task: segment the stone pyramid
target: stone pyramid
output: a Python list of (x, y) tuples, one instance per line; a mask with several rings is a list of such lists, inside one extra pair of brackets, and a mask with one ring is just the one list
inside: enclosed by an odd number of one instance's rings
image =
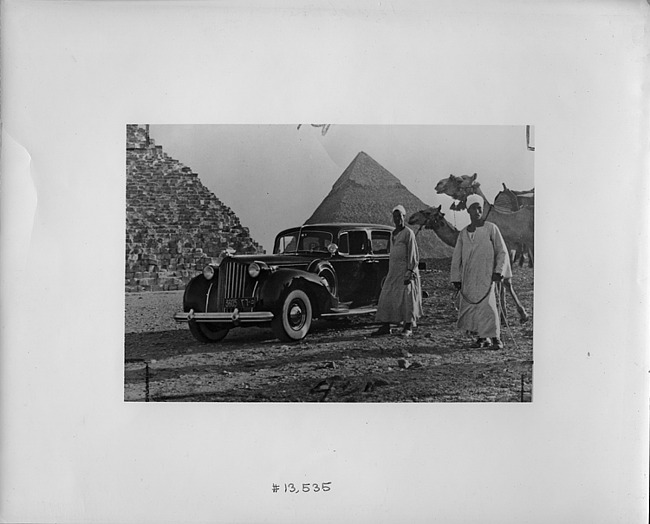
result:
[[(391, 211), (395, 205), (401, 204), (407, 209), (407, 218), (410, 213), (429, 207), (405, 187), (400, 180), (363, 151), (358, 153), (334, 184), (331, 191), (305, 223), (310, 224), (329, 222), (366, 222), (392, 225)], [(441, 241), (433, 231), (422, 229), (417, 237), (421, 258), (445, 258), (451, 256), (453, 250)]]
[(183, 289), (186, 283), (223, 250), (228, 247), (235, 249), (237, 253), (250, 254), (263, 252), (262, 247), (250, 237), (249, 230), (241, 224), (235, 213), (202, 184), (197, 174), (188, 167), (168, 155), (149, 136), (147, 125), (128, 125), (126, 149), (126, 279), (125, 283), (126, 291), (155, 291)]

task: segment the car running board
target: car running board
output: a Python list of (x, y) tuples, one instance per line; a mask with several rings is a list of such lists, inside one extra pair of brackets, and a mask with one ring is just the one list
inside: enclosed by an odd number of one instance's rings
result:
[(336, 308), (329, 311), (331, 312), (321, 314), (320, 317), (324, 318), (331, 317), (342, 317), (347, 316), (362, 315), (367, 314), (376, 313), (377, 309), (376, 307), (364, 307), (360, 308), (355, 308), (351, 309), (347, 308)]

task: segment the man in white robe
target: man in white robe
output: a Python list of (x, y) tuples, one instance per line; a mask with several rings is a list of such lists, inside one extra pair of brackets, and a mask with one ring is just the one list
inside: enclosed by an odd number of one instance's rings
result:
[(506, 245), (498, 228), (495, 224), (483, 221), (482, 216), (484, 201), (479, 195), (470, 195), (467, 199), (466, 206), (471, 222), (459, 235), (452, 258), (450, 280), (460, 292), (460, 306), (457, 324), (458, 328), (477, 334), (478, 336), (475, 346), (493, 349), (503, 349), (503, 344), (500, 339), (500, 322), (494, 283), (499, 282), (505, 277), (511, 276), (511, 272)]
[(393, 220), (396, 226), (391, 235), (391, 241), (388, 273), (380, 295), (375, 320), (383, 324), (372, 336), (390, 334), (390, 323), (403, 323), (402, 335), (407, 337), (412, 335), (412, 327), (421, 315), (422, 311), (421, 285), (419, 271), (419, 252), (414, 232), (405, 225), (406, 210), (401, 204), (393, 208)]

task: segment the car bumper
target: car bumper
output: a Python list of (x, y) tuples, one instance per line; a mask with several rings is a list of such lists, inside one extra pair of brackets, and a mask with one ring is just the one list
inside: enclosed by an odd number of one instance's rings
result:
[(236, 310), (233, 312), (195, 312), (192, 309), (188, 312), (179, 312), (174, 315), (174, 319), (178, 322), (187, 322), (191, 321), (200, 322), (219, 322), (252, 323), (267, 322), (272, 320), (274, 316), (272, 312), (240, 312)]

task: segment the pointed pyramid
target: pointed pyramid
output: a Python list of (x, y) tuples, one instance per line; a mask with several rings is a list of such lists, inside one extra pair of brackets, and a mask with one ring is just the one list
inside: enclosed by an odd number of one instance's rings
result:
[[(395, 205), (401, 204), (407, 209), (407, 216), (416, 211), (429, 207), (411, 192), (391, 173), (363, 151), (358, 153), (334, 184), (331, 191), (305, 223), (310, 224), (330, 222), (360, 222), (392, 225), (392, 210)], [(453, 250), (441, 241), (433, 231), (422, 229), (417, 238), (421, 258), (443, 258), (451, 256)]]

